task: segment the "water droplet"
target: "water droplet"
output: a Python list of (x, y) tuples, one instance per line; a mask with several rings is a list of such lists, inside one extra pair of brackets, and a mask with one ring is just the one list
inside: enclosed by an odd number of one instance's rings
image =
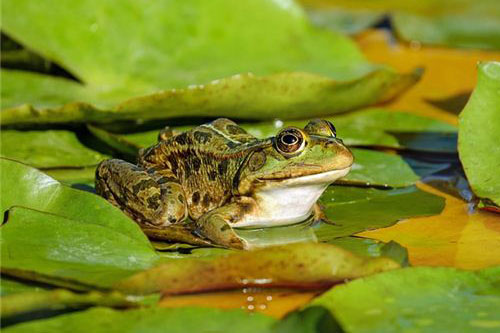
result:
[(273, 297), (271, 295), (267, 295), (269, 296), (266, 296), (266, 300), (268, 301), (272, 301)]
[(254, 297), (252, 296), (248, 296), (246, 300), (248, 301), (246, 302), (253, 302), (254, 301)]
[(284, 124), (282, 120), (276, 119), (274, 122), (274, 126), (275, 128), (279, 128), (283, 127)]
[(243, 283), (245, 285), (249, 283), (249, 280), (247, 279), (242, 279), (241, 283), (242, 281), (242, 285)]
[(261, 310), (265, 310), (267, 307), (267, 305), (265, 304), (260, 304), (259, 307)]
[(197, 86), (193, 84), (191, 85), (189, 85), (188, 88), (189, 89), (191, 90), (196, 89)]
[(255, 306), (251, 304), (247, 306), (247, 309), (252, 311), (253, 310), (255, 309)]
[(248, 288), (244, 288), (243, 287), (242, 292), (246, 294), (247, 292), (248, 294)]

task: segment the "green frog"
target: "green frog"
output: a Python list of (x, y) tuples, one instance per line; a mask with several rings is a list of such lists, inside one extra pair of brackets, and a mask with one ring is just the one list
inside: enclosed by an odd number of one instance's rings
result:
[(152, 235), (159, 233), (173, 241), (190, 241), (186, 234), (219, 246), (242, 249), (248, 248), (248, 243), (237, 235), (234, 228), (279, 226), (303, 221), (314, 215), (319, 218), (322, 212), (316, 202), (328, 185), (347, 174), (353, 162), (353, 155), (336, 135), (335, 127), (331, 122), (324, 120), (312, 120), (304, 128), (288, 127), (280, 130), (275, 137), (259, 139), (251, 135), (231, 120), (221, 118), (177, 135), (167, 130), (160, 133), (158, 143), (140, 151), (136, 165), (117, 159), (112, 159), (101, 162), (96, 171), (96, 192), (121, 209)]

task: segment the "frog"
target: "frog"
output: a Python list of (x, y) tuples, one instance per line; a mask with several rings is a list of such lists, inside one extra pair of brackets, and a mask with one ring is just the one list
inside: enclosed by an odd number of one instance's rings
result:
[(275, 136), (263, 139), (256, 138), (230, 119), (220, 118), (176, 135), (168, 128), (160, 132), (158, 142), (151, 146), (140, 150), (135, 164), (119, 159), (111, 159), (101, 162), (96, 169), (96, 192), (121, 210), (153, 235), (158, 232), (168, 240), (181, 241), (188, 239), (200, 239), (208, 244), (235, 249), (248, 249), (251, 245), (237, 234), (238, 228), (258, 228), (280, 226), (298, 223), (312, 217), (318, 219), (324, 216), (317, 201), (328, 186), (349, 172), (354, 160), (353, 155), (336, 133), (335, 127), (329, 120), (313, 119), (303, 128), (291, 126), (280, 129)]

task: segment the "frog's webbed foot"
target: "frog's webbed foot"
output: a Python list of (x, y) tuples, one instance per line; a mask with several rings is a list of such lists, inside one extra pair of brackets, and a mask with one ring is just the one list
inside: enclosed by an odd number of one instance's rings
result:
[(240, 215), (240, 208), (235, 204), (231, 204), (214, 210), (200, 217), (196, 222), (199, 232), (216, 244), (229, 248), (240, 249), (248, 249), (248, 243), (237, 235), (231, 226), (230, 221), (234, 220), (234, 217)]
[(182, 188), (178, 183), (165, 177), (161, 179), (161, 175), (152, 175), (142, 168), (127, 162), (116, 159), (111, 159), (100, 163), (96, 171), (96, 192), (103, 197), (122, 210), (133, 219), (142, 225), (149, 225), (155, 227), (161, 227), (182, 221), (187, 217), (187, 209)]
[(313, 223), (316, 222), (322, 221), (322, 222), (333, 225), (338, 225), (338, 224), (330, 220), (326, 215), (323, 208), (319, 203), (315, 203), (313, 209)]

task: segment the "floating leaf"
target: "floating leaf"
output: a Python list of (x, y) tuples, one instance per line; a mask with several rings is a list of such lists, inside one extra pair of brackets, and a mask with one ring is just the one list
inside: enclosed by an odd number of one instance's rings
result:
[[(147, 240), (140, 240), (115, 230), (119, 225), (112, 228), (95, 223), (73, 220), (59, 216), (34, 210), (18, 207), (10, 208), (7, 222), (1, 227), (1, 267), (3, 272), (16, 276), (63, 286), (68, 286), (85, 289), (91, 286), (106, 288), (116, 281), (143, 269), (150, 267), (159, 259)], [(117, 221), (108, 221), (108, 225)], [(83, 211), (85, 206), (80, 206)]]
[(498, 144), (498, 133), (500, 133), (500, 62), (488, 62), (478, 65), (478, 84), (466, 106), (459, 117), (459, 155), (463, 165), (465, 173), (474, 192), (488, 204), (500, 206), (500, 181), (497, 176), (500, 169), (500, 148)]
[(201, 259), (187, 259), (180, 261), (171, 261), (135, 275), (114, 285), (116, 289), (127, 293), (138, 294), (145, 294), (155, 292), (160, 290), (167, 294), (187, 293), (210, 290), (231, 289), (247, 286), (317, 288), (325, 287), (344, 280), (373, 274), (377, 272), (398, 268), (399, 264), (388, 258), (372, 258), (360, 257), (333, 245), (313, 243), (296, 243), (249, 251), (245, 251), (216, 257), (209, 261)]
[(351, 150), (355, 157), (353, 166), (349, 174), (340, 180), (341, 183), (358, 185), (392, 187), (402, 187), (414, 184), (419, 178), (413, 171), (409, 165), (398, 155), (363, 149), (357, 149), (353, 148)]
[[(386, 242), (393, 240), (408, 249), (409, 257), (411, 264), (417, 266), (449, 266), (468, 270), (500, 265), (500, 227), (497, 214), (485, 211), (476, 211), (470, 212), (470, 204), (461, 199), (439, 191), (425, 184), (419, 184), (419, 188), (444, 198), (446, 204), (441, 214), (425, 218), (411, 218), (401, 223), (385, 228), (364, 232), (357, 236), (376, 239)], [(387, 209), (397, 209), (398, 204), (394, 204), (392, 208)]]
[(323, 223), (316, 227), (315, 232), (319, 241), (328, 241), (335, 238), (351, 235), (362, 231), (390, 226), (400, 220), (411, 217), (432, 215), (440, 213), (443, 209), (445, 203), (443, 198), (420, 190), (415, 187), (411, 187), (389, 190), (384, 190), (337, 186), (330, 186), (320, 199), (320, 204), (324, 206), (323, 210), (327, 217), (333, 224)]
[(1, 156), (19, 161), (37, 167), (47, 168), (58, 167), (78, 167), (95, 165), (101, 161), (109, 157), (86, 147), (79, 141), (75, 133), (69, 131), (61, 130), (30, 131), (2, 130), (0, 135), (1, 149)]
[(163, 333), (168, 328), (168, 333), (198, 332), (202, 333), (223, 332), (229, 330), (244, 333), (271, 333), (276, 320), (271, 317), (260, 314), (249, 314), (242, 310), (226, 310), (195, 308), (186, 308), (172, 309), (153, 307), (149, 308), (120, 311), (107, 308), (94, 308), (86, 311), (58, 316), (54, 318), (23, 323), (2, 330), (6, 333), (42, 332), (49, 333), (63, 332), (74, 333), (84, 333), (88, 332), (103, 333), (114, 332), (131, 333), (140, 332)]
[(11, 278), (4, 276), (0, 276), (0, 296), (4, 296), (14, 294), (28, 292), (35, 292), (48, 290), (49, 288), (48, 286), (27, 281), (22, 281)]
[(406, 249), (397, 243), (393, 241), (386, 243), (378, 241), (373, 239), (356, 237), (341, 237), (343, 238), (338, 238), (328, 241), (329, 244), (335, 245), (359, 255), (371, 257), (379, 257), (381, 256), (390, 258), (397, 262), (402, 266), (408, 266), (408, 253)]
[(120, 308), (137, 306), (137, 304), (129, 300), (123, 295), (117, 292), (103, 293), (95, 291), (84, 293), (76, 293), (63, 289), (55, 289), (47, 291), (31, 292), (18, 293), (13, 295), (5, 296), (1, 297), (2, 306), (0, 314), (3, 324), (13, 317), (32, 312), (44, 310), (50, 310), (79, 309), (93, 306), (120, 307)]
[[(100, 108), (84, 103), (70, 103), (61, 107), (39, 108), (25, 104), (3, 110), (2, 117), (2, 125), (27, 125), (74, 122), (110, 123), (119, 120), (140, 120), (168, 119), (180, 117), (213, 117), (218, 116), (249, 119), (273, 119), (277, 117), (285, 119), (303, 118), (305, 114), (309, 116), (319, 116), (346, 111), (390, 99), (396, 94), (412, 85), (421, 77), (419, 73), (399, 75), (387, 69), (378, 69), (361, 78), (349, 81), (336, 81), (326, 77), (308, 73), (284, 73), (258, 77), (251, 74), (239, 75), (230, 78), (213, 81), (209, 84), (194, 86), (184, 89), (172, 89), (130, 99), (112, 108)], [(36, 78), (36, 74), (32, 74), (31, 84), (44, 83), (47, 79)], [(4, 70), (3, 76), (9, 78), (9, 73)], [(9, 96), (5, 96), (9, 105)]]
[(335, 7), (337, 8), (323, 8), (305, 7), (306, 11), (313, 24), (335, 31), (351, 35), (359, 33), (368, 28), (376, 24), (384, 19), (384, 13), (365, 10), (348, 10), (350, 9)]
[(74, 189), (63, 185), (36, 169), (14, 161), (0, 158), (1, 176), (1, 186), (0, 206), (2, 213), (14, 206), (21, 206), (32, 209), (65, 217), (74, 220), (101, 225), (138, 241), (146, 244), (147, 240), (137, 224), (130, 219), (118, 209), (102, 198), (94, 194)]
[(322, 332), (335, 333), (342, 333), (344, 332), (340, 325), (326, 308), (319, 306), (312, 306), (299, 311), (291, 312), (284, 318), (275, 324), (274, 331), (276, 333), (318, 333)]
[(329, 309), (345, 330), (349, 332), (399, 332), (406, 330), (429, 332), (446, 332), (450, 331), (465, 332), (489, 332), (500, 327), (500, 290), (499, 285), (500, 267), (483, 270), (478, 272), (464, 271), (448, 268), (415, 267), (391, 271), (360, 279), (335, 287), (312, 302), (311, 306), (323, 306)]

